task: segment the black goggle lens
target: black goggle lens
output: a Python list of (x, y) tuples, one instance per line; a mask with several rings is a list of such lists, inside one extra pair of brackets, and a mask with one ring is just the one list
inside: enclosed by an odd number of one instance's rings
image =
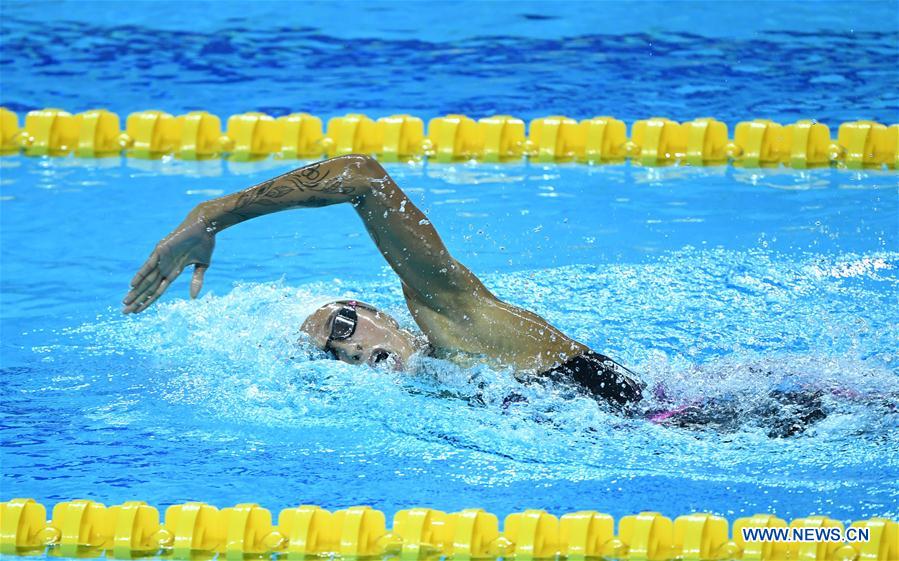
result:
[(333, 321), (329, 340), (345, 340), (352, 336), (356, 328), (358, 315), (355, 309), (348, 306), (338, 311)]

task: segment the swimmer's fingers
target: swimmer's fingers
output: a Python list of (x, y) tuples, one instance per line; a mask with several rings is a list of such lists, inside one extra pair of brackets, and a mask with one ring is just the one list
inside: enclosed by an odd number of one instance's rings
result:
[(155, 278), (139, 291), (136, 290), (127, 297), (128, 302), (123, 310), (123, 314), (138, 313), (145, 308), (144, 303), (155, 293), (159, 286), (165, 279), (160, 275), (156, 275)]
[(134, 287), (138, 286), (143, 279), (155, 269), (157, 268), (159, 261), (159, 254), (155, 249), (150, 255), (146, 262), (140, 268), (131, 281), (130, 286)]
[(135, 293), (130, 302), (122, 312), (126, 314), (133, 313), (139, 313), (144, 310), (156, 300), (179, 274), (182, 270), (175, 268), (170, 268), (167, 273), (157, 269), (155, 276), (152, 272), (153, 279), (141, 286), (141, 290)]
[(159, 265), (159, 252), (154, 250), (132, 279), (130, 283), (131, 288), (123, 300), (124, 308), (122, 313), (132, 313), (133, 304), (142, 300), (144, 294), (150, 286), (153, 286), (160, 276)]
[(146, 309), (162, 295), (174, 279), (162, 279), (154, 291), (142, 302), (134, 308), (133, 313), (140, 313)]
[[(148, 274), (141, 280), (139, 285), (134, 287), (125, 298), (123, 302), (126, 306), (122, 313), (139, 313), (145, 309), (162, 294), (171, 282), (180, 274), (181, 270), (173, 269), (168, 272), (168, 276), (164, 276), (157, 267)], [(205, 273), (209, 265), (196, 264), (191, 282), (190, 291), (191, 298), (196, 298), (201, 290)]]
[(201, 264), (196, 264), (190, 286), (190, 297), (193, 299), (197, 298), (202, 288), (205, 273), (209, 266)]
[(136, 301), (140, 300), (142, 295), (151, 287), (155, 287), (155, 284), (161, 275), (157, 268), (155, 269), (141, 279), (138, 285), (133, 286), (122, 302), (127, 306)]

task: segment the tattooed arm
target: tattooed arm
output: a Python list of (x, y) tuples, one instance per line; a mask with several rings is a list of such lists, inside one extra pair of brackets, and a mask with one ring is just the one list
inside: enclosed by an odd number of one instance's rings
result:
[(413, 317), (435, 346), (491, 356), (519, 367), (545, 371), (557, 362), (585, 351), (586, 347), (570, 339), (537, 315), (497, 299), (472, 272), (451, 256), (428, 219), (408, 198), (377, 162), (366, 156), (349, 155), (306, 166), (240, 192), (199, 204), (176, 229), (159, 243), (131, 282), (132, 287), (124, 301), (124, 313), (139, 313), (152, 304), (187, 265), (195, 265), (190, 294), (194, 298), (199, 292), (211, 258), (216, 233), (245, 220), (290, 208), (323, 206), (339, 203), (351, 203), (380, 251), (402, 281), (404, 295)]
[(204, 275), (210, 263), (216, 233), (246, 220), (274, 212), (297, 207), (315, 207), (351, 201), (369, 189), (371, 171), (368, 157), (346, 156), (303, 167), (237, 193), (204, 202), (195, 207), (178, 227), (157, 244), (150, 256), (131, 281), (131, 289), (124, 299), (124, 313), (140, 313), (158, 299), (176, 277), (189, 265), (195, 265), (190, 291), (191, 298), (195, 298), (201, 290)]
[(214, 246), (215, 234), (242, 221), (282, 210), (301, 207), (316, 207), (349, 202), (355, 207), (381, 252), (403, 281), (406, 291), (435, 304), (448, 299), (452, 293), (462, 290), (467, 294), (486, 292), (479, 280), (451, 257), (433, 227), (420, 210), (416, 208), (376, 161), (366, 156), (349, 155), (305, 166), (240, 192), (202, 203), (196, 207), (176, 229), (159, 243), (131, 282), (131, 289), (124, 300), (124, 313), (138, 313), (150, 306), (188, 265), (195, 265), (190, 292), (192, 298), (199, 293)]

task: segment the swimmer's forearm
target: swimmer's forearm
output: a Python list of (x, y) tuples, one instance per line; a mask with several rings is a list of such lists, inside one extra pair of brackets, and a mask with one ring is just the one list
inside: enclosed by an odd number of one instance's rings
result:
[(347, 202), (353, 205), (381, 253), (404, 282), (405, 290), (409, 290), (435, 308), (456, 307), (457, 296), (461, 294), (467, 299), (480, 296), (494, 298), (470, 271), (451, 256), (428, 219), (374, 159), (363, 155), (348, 155), (313, 164), (290, 172), (240, 192), (202, 203), (189, 214), (182, 227), (197, 227), (198, 222), (213, 234), (245, 220), (291, 208), (324, 206)]
[(264, 215), (292, 208), (325, 206), (352, 201), (364, 196), (371, 189), (372, 173), (372, 160), (364, 156), (348, 155), (305, 166), (239, 192), (201, 203), (191, 213), (187, 220), (203, 220), (215, 233), (241, 222)]

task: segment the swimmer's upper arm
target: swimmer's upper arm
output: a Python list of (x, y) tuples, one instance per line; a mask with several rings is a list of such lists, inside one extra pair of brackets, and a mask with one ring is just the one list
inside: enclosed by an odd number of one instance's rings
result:
[(371, 177), (371, 189), (353, 203), (379, 250), (418, 302), (426, 305), (438, 313), (451, 314), (482, 298), (495, 298), (474, 274), (450, 254), (431, 222), (374, 159), (368, 159), (368, 173)]
[(429, 220), (409, 199), (376, 161), (368, 159), (366, 176), (371, 178), (371, 186), (353, 204), (382, 254), (402, 280), (404, 295), (416, 321), (432, 336), (436, 337), (432, 342), (442, 346), (490, 356), (523, 369), (544, 371), (560, 360), (587, 351), (587, 347), (570, 339), (540, 316), (502, 301), (493, 295), (469, 269), (452, 257)]

